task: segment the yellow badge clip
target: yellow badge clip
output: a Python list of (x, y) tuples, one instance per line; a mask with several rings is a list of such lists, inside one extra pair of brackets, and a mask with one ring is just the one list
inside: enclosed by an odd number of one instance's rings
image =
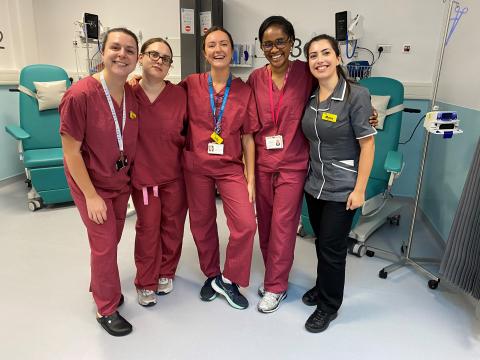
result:
[(322, 113), (322, 120), (328, 121), (331, 122), (336, 122), (337, 120), (337, 116), (336, 114), (326, 113)]
[(137, 115), (132, 111), (131, 110), (129, 115), (130, 119), (136, 119), (137, 117)]
[(223, 138), (215, 132), (213, 132), (210, 137), (211, 137), (211, 138), (214, 142), (218, 144), (222, 144), (223, 140)]

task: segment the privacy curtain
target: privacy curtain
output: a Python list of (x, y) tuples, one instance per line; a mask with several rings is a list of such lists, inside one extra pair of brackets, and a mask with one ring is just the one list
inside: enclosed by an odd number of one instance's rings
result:
[(449, 236), (445, 253), (442, 262), (440, 271), (445, 278), (462, 289), (466, 292), (473, 295), (476, 299), (480, 299), (480, 140), (479, 140), (456, 213)]

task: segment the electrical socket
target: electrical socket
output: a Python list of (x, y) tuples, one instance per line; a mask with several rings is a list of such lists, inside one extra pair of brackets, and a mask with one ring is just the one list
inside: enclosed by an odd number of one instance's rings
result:
[(382, 53), (391, 53), (392, 47), (392, 45), (390, 44), (377, 44), (377, 53), (378, 51), (378, 50), (381, 46), (383, 49)]

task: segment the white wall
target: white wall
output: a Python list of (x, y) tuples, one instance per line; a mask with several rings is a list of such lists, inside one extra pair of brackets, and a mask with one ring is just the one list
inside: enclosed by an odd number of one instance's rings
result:
[[(358, 1), (354, 0), (326, 0), (318, 1), (300, 0), (290, 1), (262, 0), (224, 0), (224, 23), (231, 32), (236, 42), (253, 42), (262, 21), (267, 17), (274, 14), (283, 15), (293, 23), (297, 36), (304, 43), (310, 39), (314, 33), (318, 34), (325, 33), (335, 36), (334, 20), (336, 12), (350, 10), (353, 16), (358, 13), (363, 14), (365, 35), (359, 42), (359, 46), (369, 48), (376, 54), (376, 44), (392, 44), (392, 52), (388, 54), (384, 53), (373, 68), (372, 75), (393, 77), (408, 85), (407, 92), (413, 98), (417, 92), (421, 98), (429, 97), (440, 39), (440, 32), (444, 5), (441, 0), (405, 0), (401, 1), (385, 0)], [(402, 54), (403, 44), (410, 44), (413, 48), (410, 54)], [(368, 53), (361, 51), (358, 58), (370, 61), (371, 57)], [(261, 65), (265, 62), (261, 60), (256, 63)], [(238, 70), (239, 75), (246, 70)]]
[(464, 0), (460, 2), (462, 8), (467, 7), (469, 12), (462, 16), (454, 32), (446, 46), (438, 91), (437, 99), (442, 102), (456, 105), (472, 109), (480, 110), (480, 51), (478, 34), (480, 33), (479, 25), (480, 23), (480, 2), (477, 0)]
[[(137, 34), (141, 31), (144, 40), (155, 36), (168, 37), (178, 37), (179, 31), (179, 5), (178, 0), (143, 0), (139, 2), (128, 0), (110, 0), (106, 1), (90, 0), (75, 1), (53, 0), (33, 0), (39, 55), (39, 62), (55, 64), (64, 68), (70, 73), (74, 73), (76, 69), (73, 43), (74, 35), (74, 21), (83, 19), (84, 12), (97, 14), (103, 25), (110, 28), (114, 27), (125, 26)], [(86, 52), (80, 48), (79, 55), (79, 66), (81, 71), (86, 71)], [(179, 71), (179, 67), (171, 70), (173, 72)]]
[(0, 30), (3, 34), (3, 39), (0, 45), (6, 48), (0, 50), (0, 84), (10, 84), (16, 82), (18, 77), (18, 70), (28, 64), (37, 62), (38, 58), (33, 9), (32, 4), (32, 0), (0, 0)]
[[(0, 29), (4, 34), (4, 39), (1, 44), (7, 49), (0, 51), (0, 83), (10, 84), (15, 83), (18, 77), (18, 71), (27, 64), (36, 63), (47, 63), (64, 67), (72, 76), (76, 71), (75, 54), (73, 44), (75, 26), (74, 21), (82, 20), (84, 12), (98, 14), (103, 26), (110, 27), (126, 26), (138, 34), (141, 30), (144, 40), (155, 36), (170, 37), (174, 50), (174, 55), (179, 55), (178, 39), (179, 35), (179, 0), (143, 0), (137, 3), (127, 0), (107, 0), (103, 1), (91, 0), (74, 1), (56, 0), (0, 0)], [(79, 67), (81, 72), (86, 72), (86, 52), (84, 48), (79, 48)], [(176, 61), (171, 71), (173, 75), (180, 74), (180, 61)]]
[[(428, 98), (431, 93), (431, 87), (440, 38), (442, 17), (444, 5), (441, 0), (371, 0), (367, 1), (341, 0), (320, 0), (316, 1), (302, 0), (291, 1), (257, 0), (224, 0), (224, 24), (232, 33), (236, 42), (244, 42), (253, 43), (261, 21), (271, 14), (280, 14), (286, 16), (294, 25), (298, 36), (304, 44), (314, 33), (327, 33), (334, 34), (334, 13), (340, 11), (349, 10), (354, 14), (359, 13), (364, 16), (365, 36), (359, 41), (359, 45), (371, 49), (375, 52), (377, 43), (393, 44), (392, 53), (382, 55), (373, 69), (373, 75), (391, 76), (400, 80), (406, 84), (408, 97)], [(88, 0), (76, 1), (54, 0), (0, 0), (0, 20), (8, 19), (14, 23), (22, 22), (35, 29), (34, 35), (18, 39), (19, 44), (26, 44), (31, 61), (56, 64), (63, 67), (71, 73), (75, 73), (75, 57), (72, 43), (74, 36), (74, 21), (81, 19), (85, 11), (98, 14), (103, 24), (110, 27), (124, 25), (137, 32), (141, 30), (145, 39), (154, 36), (179, 37), (179, 29), (178, 0), (144, 0), (138, 3), (126, 0)], [(20, 69), (23, 65), (10, 55), (0, 53), (0, 81), (2, 69)], [(406, 42), (412, 46), (412, 53), (407, 55), (401, 53), (401, 48)], [(371, 59), (368, 54), (361, 50), (359, 59)], [(236, 71), (240, 75), (244, 77), (249, 73), (249, 69)], [(85, 55), (80, 55), (80, 66), (85, 68)], [(175, 75), (180, 73), (179, 61), (172, 71)], [(8, 15), (4, 7), (17, 8), (16, 12), (10, 9)], [(260, 67), (263, 63), (260, 58), (255, 65)], [(10, 56), (7, 60), (2, 60), (1, 56)], [(17, 30), (21, 30), (24, 26), (17, 26)]]

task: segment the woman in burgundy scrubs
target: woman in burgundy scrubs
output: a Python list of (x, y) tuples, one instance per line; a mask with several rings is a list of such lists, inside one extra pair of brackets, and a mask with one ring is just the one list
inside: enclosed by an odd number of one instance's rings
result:
[(124, 225), (128, 200), (131, 192), (129, 169), (135, 155), (138, 131), (137, 102), (134, 94), (129, 86), (125, 84), (127, 77), (135, 68), (138, 55), (138, 41), (134, 33), (124, 28), (116, 28), (108, 31), (103, 43), (102, 56), (105, 67), (103, 71), (81, 80), (71, 86), (64, 96), (59, 108), (61, 119), (60, 130), (64, 153), (65, 171), (72, 195), (87, 230), (91, 252), (91, 281), (90, 288), (97, 307), (97, 320), (107, 332), (114, 336), (128, 335), (132, 330), (131, 324), (118, 313), (117, 308), (123, 303), (117, 261), (117, 248)]
[[(248, 300), (238, 291), (238, 286), (247, 287), (249, 281), (253, 242), (256, 226), (255, 215), (253, 205), (255, 188), (254, 173), (254, 156), (255, 148), (253, 135), (259, 128), (255, 102), (251, 88), (238, 78), (232, 78), (230, 67), (233, 49), (233, 41), (230, 34), (222, 27), (212, 27), (203, 37), (203, 49), (205, 58), (211, 66), (211, 72), (190, 75), (181, 83), (187, 91), (189, 124), (184, 159), (184, 171), (187, 193), (191, 231), (198, 250), (201, 270), (207, 278), (200, 292), (201, 300), (211, 301), (219, 294), (223, 295), (231, 306), (238, 309), (248, 308)], [(223, 273), (220, 268), (219, 239), (216, 222), (216, 215), (215, 187), (217, 187), (221, 196), (230, 234)], [(245, 159), (246, 171), (245, 176), (242, 155)]]
[(139, 62), (142, 67), (142, 78), (132, 86), (139, 102), (140, 110), (139, 138), (135, 162), (132, 169), (132, 197), (137, 214), (135, 250), (135, 260), (137, 271), (135, 282), (137, 289), (139, 305), (150, 306), (157, 304), (155, 294), (164, 295), (172, 291), (175, 272), (180, 258), (187, 207), (184, 182), (181, 164), (181, 157), (185, 142), (184, 124), (186, 120), (186, 93), (182, 87), (164, 80), (172, 63), (172, 51), (170, 46), (163, 38), (151, 38), (142, 45)]
[[(289, 59), (295, 37), (294, 28), (288, 20), (281, 16), (270, 16), (261, 24), (258, 35), (261, 47), (269, 64), (252, 72), (247, 82), (251, 87), (255, 96), (261, 129), (255, 134), (256, 154), (256, 204), (258, 224), (259, 240), (265, 266), (264, 284), (260, 286), (258, 291), (261, 298), (257, 307), (261, 313), (270, 313), (276, 311), (280, 303), (287, 295), (289, 273), (293, 264), (296, 235), (300, 216), (304, 184), (309, 160), (308, 145), (300, 126), (304, 108), (316, 83), (316, 79), (311, 75), (307, 63), (299, 60), (291, 61)], [(303, 297), (304, 301), (315, 298), (314, 288)], [(376, 114), (371, 122), (376, 123)], [(316, 303), (315, 299), (310, 302)]]

